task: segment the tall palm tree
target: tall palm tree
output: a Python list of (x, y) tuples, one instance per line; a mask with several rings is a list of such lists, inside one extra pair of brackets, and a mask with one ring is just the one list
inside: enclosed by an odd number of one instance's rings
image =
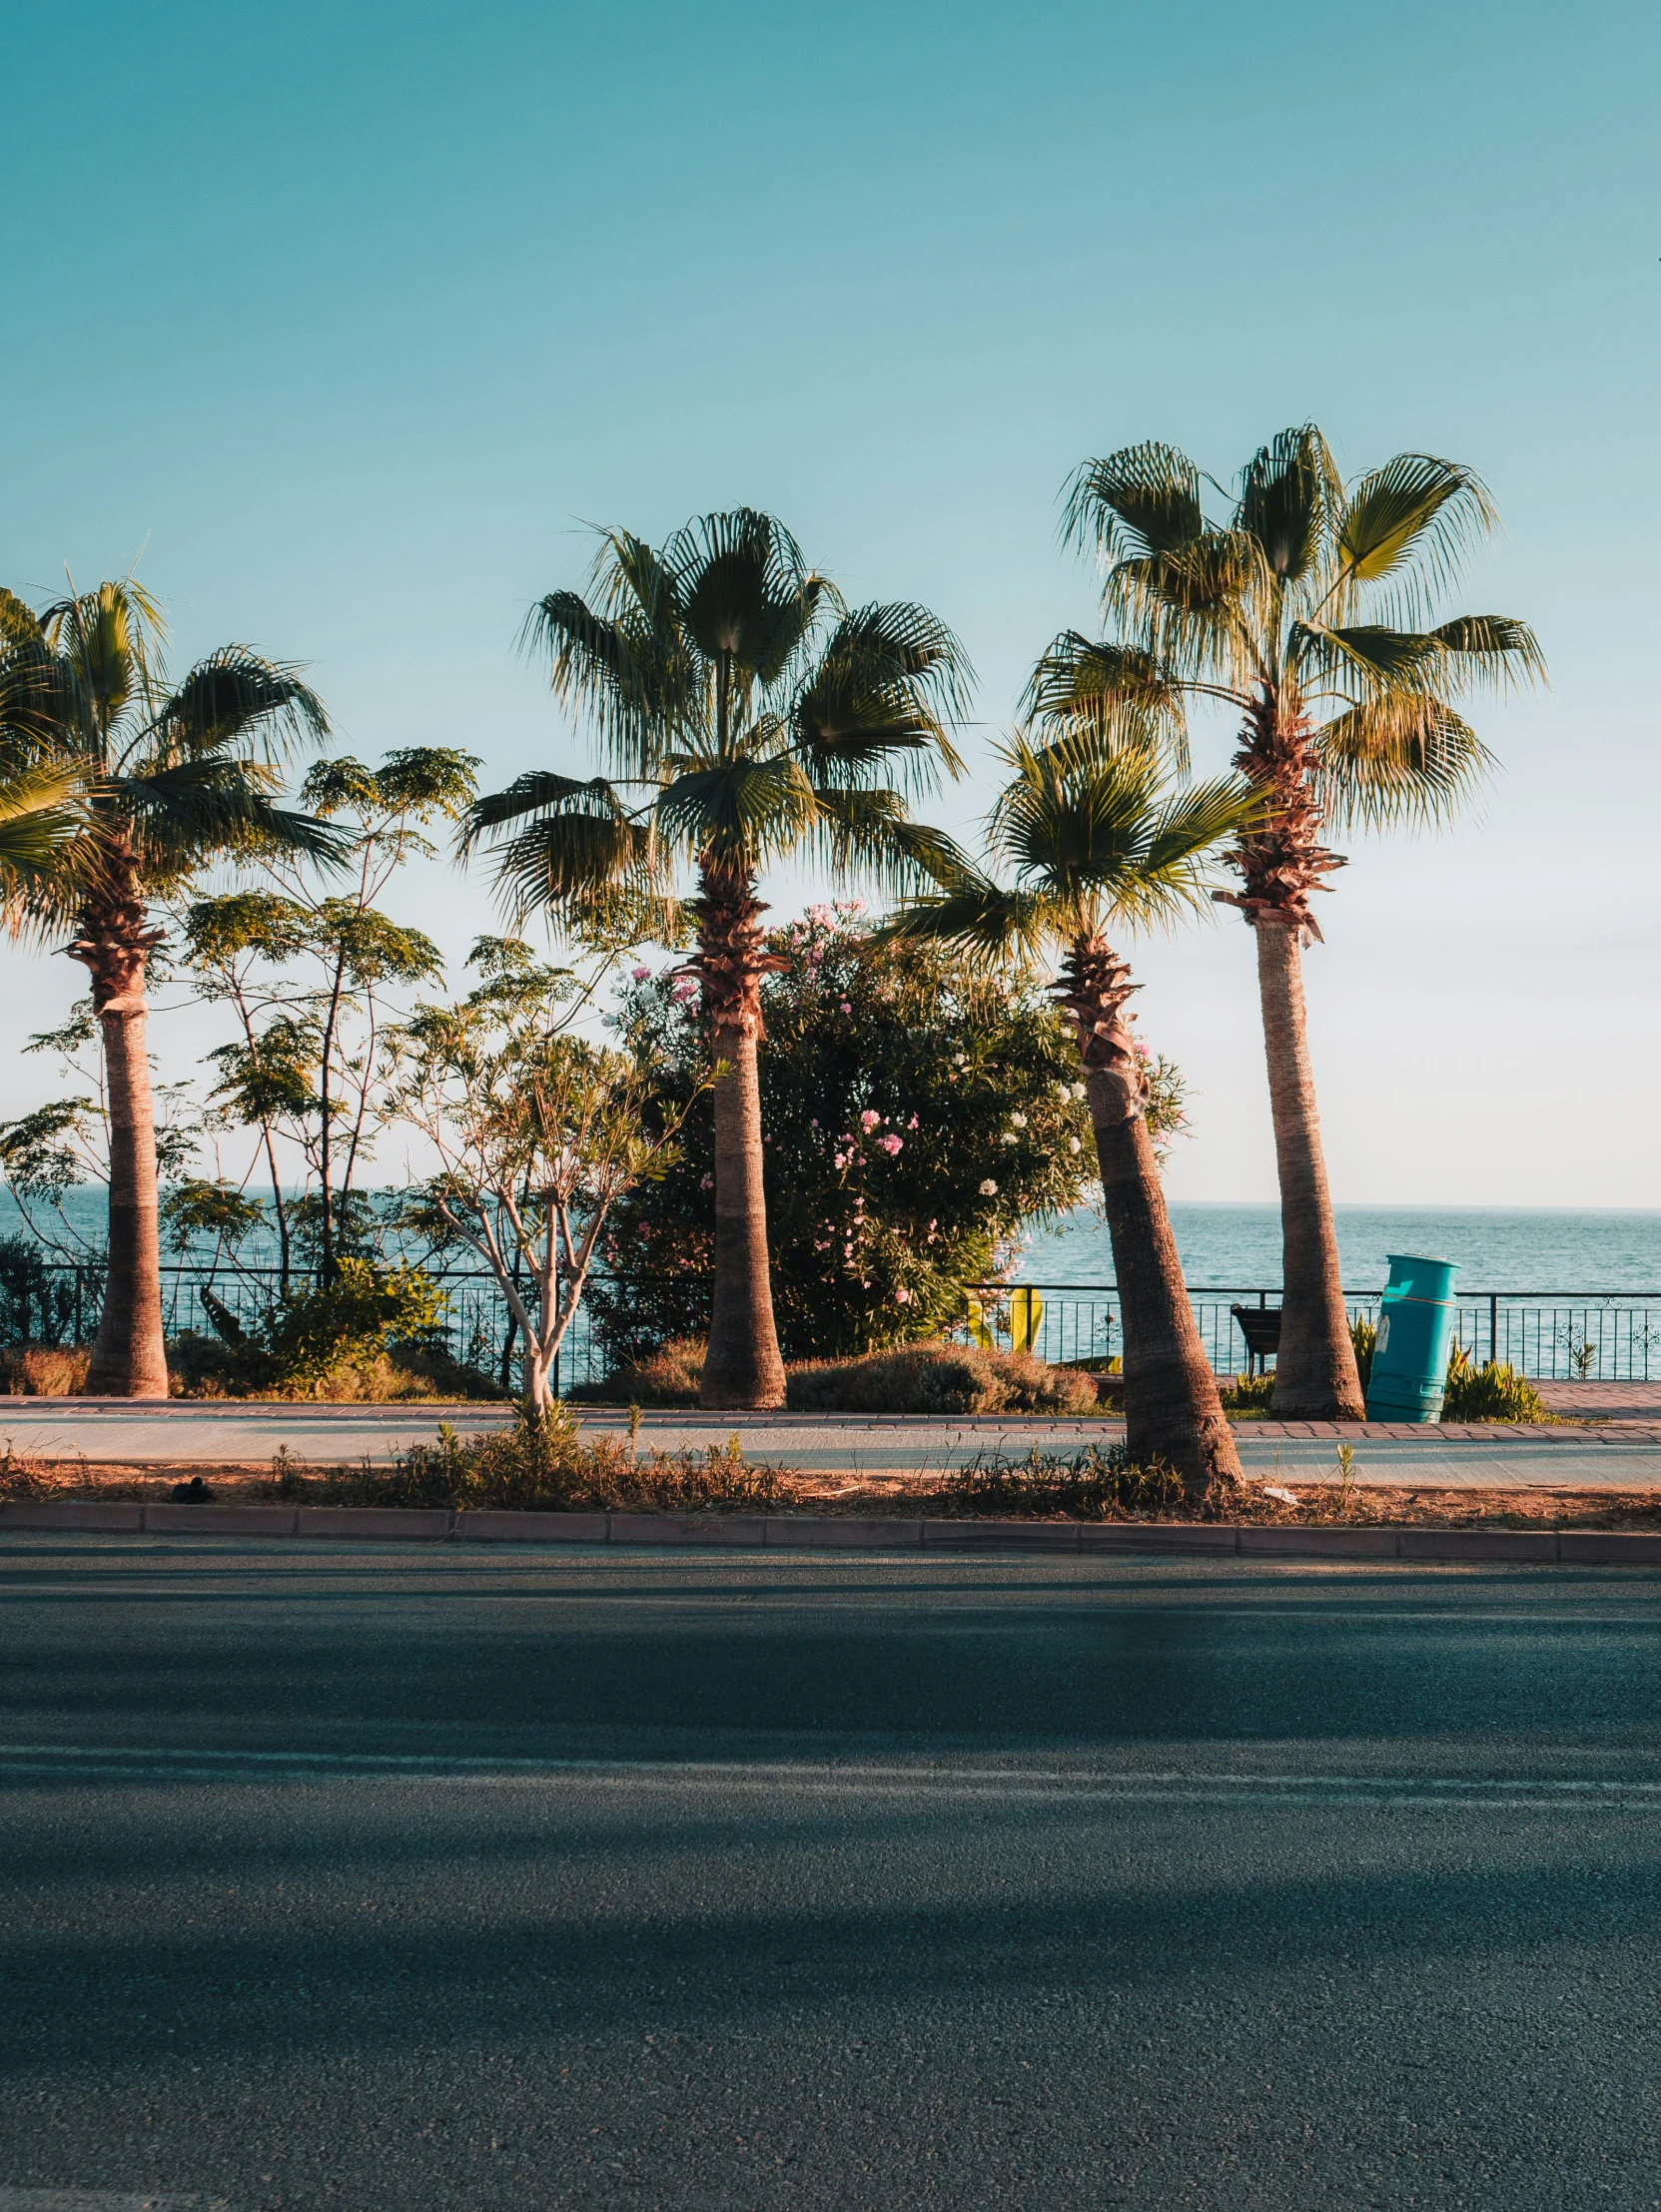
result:
[(157, 1174), (145, 990), (148, 962), (164, 935), (151, 921), (151, 905), (213, 862), (280, 849), (329, 860), (338, 841), (324, 825), (277, 806), (278, 755), (288, 744), (327, 736), (325, 709), (292, 669), (239, 646), (223, 646), (170, 688), (161, 657), (166, 626), (153, 599), (130, 578), (56, 603), (37, 616), (9, 593), (0, 606), (0, 715), (7, 745), (86, 790), (76, 834), (56, 846), (49, 864), (21, 878), (3, 916), (13, 935), (43, 936), (68, 926), (68, 953), (88, 969), (103, 1044), (109, 1113), (109, 1257), (105, 1301), (85, 1387), (93, 1394), (148, 1397), (167, 1395), (159, 1271)]
[(1436, 621), (1436, 603), (1468, 550), (1495, 522), (1488, 491), (1467, 467), (1426, 454), (1402, 453), (1344, 485), (1318, 428), (1306, 425), (1283, 431), (1253, 456), (1221, 519), (1207, 519), (1201, 472), (1182, 451), (1153, 442), (1084, 464), (1068, 492), (1065, 532), (1102, 560), (1109, 638), (1058, 637), (1034, 678), (1032, 708), (1077, 714), (1152, 699), (1177, 709), (1186, 697), (1221, 701), (1242, 716), (1235, 764), (1263, 798), (1263, 812), (1228, 856), (1243, 889), (1214, 895), (1240, 908), (1254, 934), (1281, 1201), (1284, 1291), (1273, 1407), (1294, 1417), (1360, 1418), (1364, 1410), (1347, 1323), (1306, 1034), (1301, 952), (1320, 937), (1310, 897), (1344, 861), (1321, 842), (1326, 824), (1414, 822), (1445, 817), (1492, 761), (1452, 702), (1473, 690), (1540, 676), (1544, 664), (1531, 629), (1508, 615), (1462, 615)]
[(838, 875), (860, 869), (893, 886), (934, 839), (910, 823), (899, 783), (925, 789), (938, 771), (961, 772), (947, 725), (962, 710), (971, 673), (956, 638), (931, 612), (907, 602), (849, 608), (827, 578), (807, 568), (792, 536), (772, 517), (744, 508), (695, 518), (657, 550), (622, 530), (603, 533), (587, 597), (553, 591), (529, 615), (525, 636), (550, 654), (553, 694), (585, 710), (616, 780), (531, 773), (473, 808), (464, 843), (500, 840), (496, 879), (519, 917), (538, 906), (579, 925), (605, 919), (618, 901), (655, 902), (659, 930), (672, 937), (679, 927), (669, 895), (677, 866), (690, 867), (696, 891), (683, 908), (697, 947), (685, 971), (699, 982), (713, 1056), (715, 1241), (711, 1327), (700, 1402), (717, 1408), (775, 1407), (785, 1396), (768, 1267), (757, 1050), (763, 1032), (760, 981), (778, 962), (765, 951), (757, 884), (763, 867), (809, 848)]
[(1119, 730), (1078, 721), (1048, 745), (1018, 733), (1002, 751), (1011, 774), (986, 822), (987, 849), (1014, 877), (1007, 886), (952, 849), (932, 866), (936, 890), (904, 900), (879, 939), (945, 941), (982, 964), (1061, 952), (1058, 998), (1075, 1023), (1088, 1094), (1121, 1300), (1129, 1449), (1139, 1459), (1160, 1458), (1176, 1468), (1196, 1502), (1240, 1481), (1240, 1464), (1183, 1278), (1147, 1123), (1149, 1083), (1124, 1006), (1138, 986), (1115, 941), (1122, 931), (1168, 924), (1208, 904), (1203, 857), (1250, 821), (1255, 800), (1238, 781), (1174, 788), (1156, 751)]

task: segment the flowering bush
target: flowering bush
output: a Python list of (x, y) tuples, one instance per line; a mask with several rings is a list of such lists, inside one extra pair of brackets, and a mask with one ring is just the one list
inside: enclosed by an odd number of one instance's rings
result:
[[(1069, 1025), (1038, 988), (971, 976), (952, 953), (932, 948), (878, 954), (858, 932), (856, 906), (814, 907), (804, 920), (769, 934), (768, 948), (789, 964), (762, 985), (767, 1037), (759, 1057), (769, 1232), (780, 1343), (786, 1358), (842, 1356), (928, 1336), (962, 1321), (965, 1284), (1009, 1275), (1028, 1223), (1065, 1214), (1096, 1186), (1096, 1164), (1076, 1044)], [(613, 1359), (637, 1359), (667, 1340), (706, 1332), (712, 1237), (712, 1126), (702, 1103), (682, 1127), (679, 1155), (661, 1179), (618, 1201), (604, 1248), (614, 1279), (590, 1290), (596, 1325)], [(697, 1008), (678, 1000), (673, 969), (628, 983), (616, 1023), (658, 1071), (665, 1113), (678, 1113), (708, 1061)]]

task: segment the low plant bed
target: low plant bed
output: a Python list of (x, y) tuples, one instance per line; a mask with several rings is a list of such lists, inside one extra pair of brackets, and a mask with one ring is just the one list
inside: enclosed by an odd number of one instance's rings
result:
[[(1099, 1376), (1073, 1365), (1053, 1366), (1029, 1354), (985, 1350), (978, 1346), (928, 1341), (844, 1359), (794, 1362), (786, 1369), (786, 1408), (791, 1411), (896, 1414), (1080, 1414), (1094, 1412), (1102, 1401)], [(704, 1352), (703, 1343), (686, 1338), (667, 1344), (652, 1356), (597, 1383), (576, 1386), (567, 1394), (572, 1403), (693, 1407), (697, 1404)]]

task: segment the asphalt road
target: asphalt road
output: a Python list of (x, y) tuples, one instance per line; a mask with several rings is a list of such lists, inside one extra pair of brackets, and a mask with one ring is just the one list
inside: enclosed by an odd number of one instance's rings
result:
[(1661, 2202), (1656, 1991), (1661, 1987), (1661, 1575), (1638, 1570), (1382, 1569), (1164, 1560), (499, 1554), (36, 1535), (0, 1547), (0, 2206), (89, 2212), (153, 2200), (267, 2208), (865, 2207), (1649, 2207)]

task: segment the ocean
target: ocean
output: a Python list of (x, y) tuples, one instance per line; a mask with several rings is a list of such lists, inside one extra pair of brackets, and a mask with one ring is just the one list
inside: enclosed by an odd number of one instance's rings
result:
[[(1344, 1287), (1362, 1293), (1382, 1287), (1390, 1251), (1451, 1258), (1461, 1265), (1456, 1288), (1466, 1295), (1493, 1292), (1644, 1291), (1661, 1295), (1661, 1211), (1629, 1209), (1338, 1207), (1335, 1211)], [(1281, 1274), (1278, 1208), (1271, 1204), (1172, 1202), (1170, 1212), (1187, 1281), (1193, 1288), (1277, 1289)], [(1019, 1270), (1023, 1279), (1043, 1285), (1106, 1285), (1115, 1279), (1106, 1222), (1095, 1209), (1082, 1208), (1054, 1229), (1034, 1229)], [(68, 1209), (83, 1233), (100, 1236), (102, 1192), (72, 1192)], [(0, 1235), (24, 1232), (13, 1198), (0, 1188)]]
[[(1661, 1210), (1451, 1207), (1420, 1208), (1338, 1205), (1335, 1218), (1344, 1287), (1358, 1292), (1375, 1291), (1386, 1281), (1389, 1252), (1442, 1257), (1459, 1262), (1459, 1292), (1661, 1291)], [(1282, 1278), (1278, 1206), (1173, 1201), (1169, 1211), (1189, 1286), (1278, 1289)], [(1053, 1230), (1034, 1230), (1019, 1272), (1038, 1284), (1106, 1284), (1115, 1279), (1107, 1223), (1097, 1211), (1082, 1208)]]

